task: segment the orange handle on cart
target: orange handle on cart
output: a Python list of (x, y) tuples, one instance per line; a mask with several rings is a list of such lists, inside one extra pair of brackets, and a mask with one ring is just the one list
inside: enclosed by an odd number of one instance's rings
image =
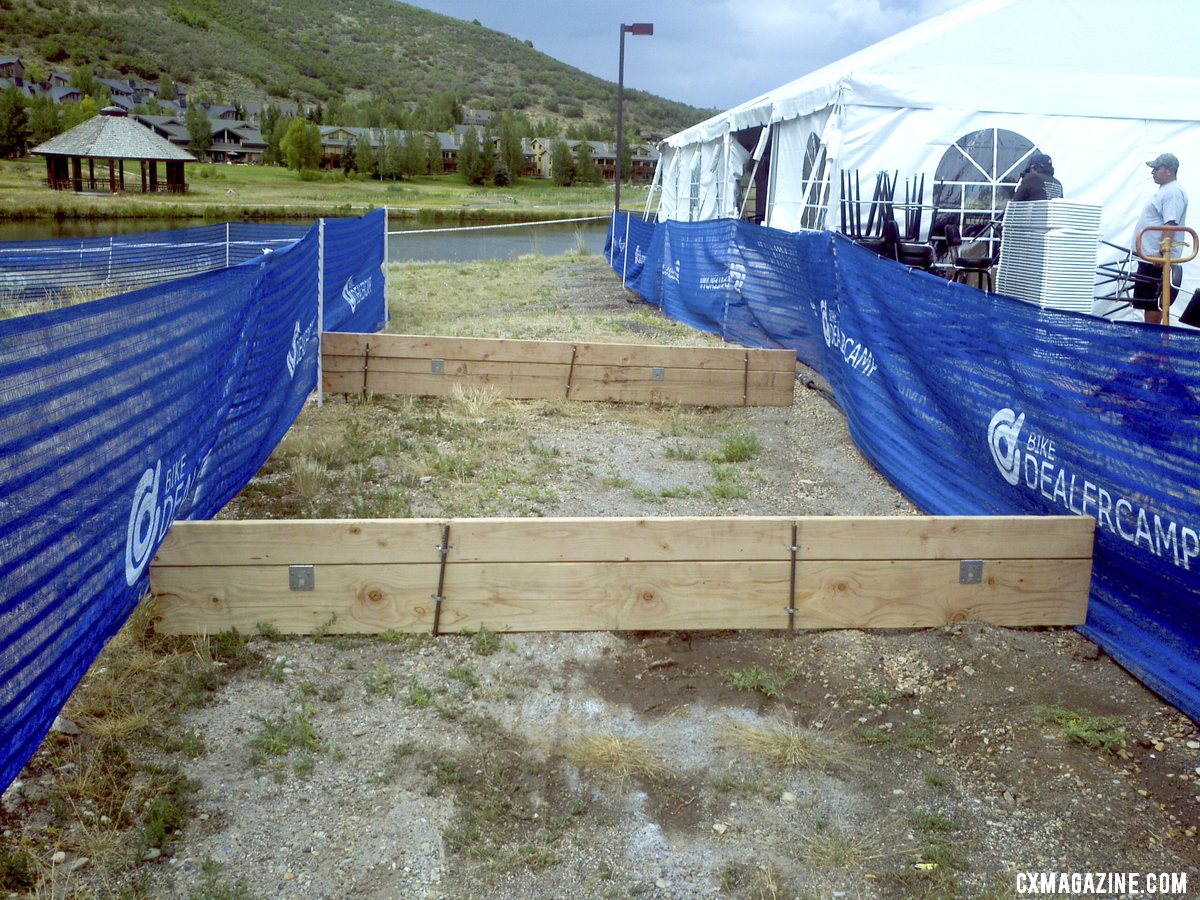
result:
[[(1172, 225), (1146, 227), (1137, 235), (1136, 244), (1137, 255), (1145, 261), (1162, 267), (1163, 279), (1161, 299), (1162, 323), (1164, 327), (1169, 326), (1170, 322), (1171, 270), (1172, 264), (1183, 264), (1197, 257), (1199, 238), (1196, 231), (1189, 227)], [(1178, 232), (1186, 232), (1191, 238), (1192, 248), (1190, 256), (1176, 258), (1172, 258), (1171, 249), (1174, 243), (1172, 235)], [(1152, 231), (1162, 232), (1160, 256), (1154, 257), (1148, 256), (1143, 252), (1142, 239), (1145, 234)]]

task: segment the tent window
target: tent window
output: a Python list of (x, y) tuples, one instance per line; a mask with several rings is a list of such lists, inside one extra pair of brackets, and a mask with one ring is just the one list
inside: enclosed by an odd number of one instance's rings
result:
[(701, 152), (697, 147), (691, 169), (691, 176), (689, 194), (689, 221), (696, 221), (700, 213), (701, 179)]
[(804, 203), (800, 228), (808, 230), (820, 230), (824, 229), (826, 208), (823, 201), (827, 197), (829, 173), (826, 150), (822, 145), (820, 138), (815, 132), (809, 132), (803, 165)]
[(993, 128), (972, 132), (958, 139), (944, 154), (937, 168), (933, 200), (937, 211), (932, 227), (933, 233), (941, 233), (947, 223), (956, 223), (964, 236), (981, 235), (989, 255), (998, 255), (999, 234), (995, 231), (984, 233), (989, 223), (1001, 217), (1019, 179), (1019, 172), (1035, 145), (1021, 134), (1006, 130)]

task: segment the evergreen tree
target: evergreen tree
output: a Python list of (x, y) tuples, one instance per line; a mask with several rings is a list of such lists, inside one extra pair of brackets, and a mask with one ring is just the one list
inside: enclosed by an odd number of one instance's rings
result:
[(485, 129), (480, 144), (480, 158), (481, 180), (485, 184), (493, 181), (496, 169), (496, 157), (494, 141), (490, 129)]
[(164, 73), (161, 78), (158, 93), (158, 99), (162, 101), (174, 101), (178, 99), (178, 87), (168, 74)]
[(267, 106), (263, 111), (260, 131), (267, 145), (264, 151), (263, 163), (267, 165), (286, 165), (280, 147), (280, 143), (290, 121), (277, 107)]
[(25, 97), (21, 91), (14, 87), (0, 92), (0, 158), (25, 155), (30, 131), (29, 119)]
[(551, 175), (556, 184), (560, 186), (569, 186), (575, 182), (575, 162), (568, 144), (560, 138), (551, 147)]
[(356, 142), (348, 141), (342, 157), (342, 171), (346, 174), (357, 170), (357, 159)]
[(633, 151), (631, 142), (628, 136), (623, 134), (623, 138), (622, 145), (619, 149), (619, 164), (620, 178), (624, 181), (629, 181), (632, 177), (632, 159)]
[(458, 170), (464, 181), (470, 184), (483, 184), (483, 177), (482, 160), (478, 141), (474, 129), (468, 129), (465, 135), (458, 156)]
[(516, 124), (506, 117), (501, 126), (500, 141), (500, 158), (507, 169), (512, 181), (516, 181), (524, 172), (524, 152), (521, 141), (521, 137)]
[(188, 109), (185, 119), (185, 123), (189, 134), (188, 150), (200, 160), (204, 160), (206, 154), (212, 143), (212, 130), (210, 121), (204, 108), (197, 104), (191, 104)]

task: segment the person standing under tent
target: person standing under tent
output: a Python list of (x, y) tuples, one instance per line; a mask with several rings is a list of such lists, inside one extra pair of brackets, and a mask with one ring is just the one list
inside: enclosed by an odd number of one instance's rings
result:
[[(1136, 254), (1138, 236), (1143, 229), (1169, 225), (1185, 226), (1188, 202), (1187, 194), (1177, 180), (1179, 161), (1173, 153), (1163, 153), (1145, 164), (1151, 168), (1152, 179), (1159, 187), (1143, 210), (1136, 224), (1131, 244)], [(1137, 275), (1133, 290), (1133, 306), (1143, 310), (1146, 323), (1159, 324), (1161, 320), (1162, 266), (1139, 260)], [(1147, 255), (1159, 256), (1163, 232), (1149, 231), (1143, 241), (1143, 250)], [(1172, 286), (1168, 305), (1174, 301), (1179, 289)], [(1179, 248), (1172, 247), (1168, 254), (1172, 257), (1181, 255)]]
[(1017, 202), (1061, 199), (1064, 195), (1061, 182), (1054, 177), (1054, 169), (1051, 158), (1047, 155), (1039, 152), (1032, 156), (1012, 199)]

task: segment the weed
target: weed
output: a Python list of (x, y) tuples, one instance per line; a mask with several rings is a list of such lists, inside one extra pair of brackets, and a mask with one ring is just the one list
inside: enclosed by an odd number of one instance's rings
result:
[(726, 724), (723, 729), (728, 740), (740, 750), (767, 760), (779, 766), (823, 769), (840, 760), (842, 755), (833, 742), (821, 736), (807, 732), (786, 723), (775, 723), (765, 726), (757, 726), (731, 722)]
[(458, 681), (469, 688), (478, 688), (480, 684), (478, 677), (471, 668), (463, 665), (456, 665), (449, 670), (448, 675), (452, 679)]
[(637, 777), (660, 781), (672, 774), (673, 770), (664, 760), (661, 753), (644, 738), (612, 735), (580, 734), (568, 742), (564, 750), (566, 758), (580, 767), (600, 774), (612, 776), (619, 780)]
[(1121, 726), (1121, 718), (1113, 716), (1096, 716), (1084, 710), (1070, 710), (1058, 707), (1045, 707), (1040, 710), (1043, 721), (1057, 723), (1068, 740), (1082, 744), (1090, 749), (1099, 750), (1105, 753), (1114, 754), (1126, 743), (1127, 733)]
[(601, 483), (605, 486), (623, 490), (632, 490), (636, 483), (631, 479), (625, 476), (613, 473), (604, 478)]
[(940, 734), (940, 729), (937, 717), (931, 714), (925, 714), (913, 717), (914, 721), (906, 726), (904, 730), (904, 739), (907, 746), (914, 749), (923, 750), (930, 750), (933, 744)]
[(800, 846), (804, 858), (812, 865), (827, 868), (852, 869), (862, 865), (873, 856), (874, 843), (864, 838), (855, 838), (839, 829), (814, 829), (801, 839)]
[(890, 744), (892, 740), (892, 735), (887, 731), (877, 726), (866, 726), (858, 730), (856, 734), (856, 739), (860, 742), (868, 745), (875, 746)]
[(311, 505), (327, 491), (331, 482), (330, 471), (322, 464), (306, 457), (300, 457), (292, 463), (292, 486), (296, 493), (305, 501)]
[(364, 680), (364, 688), (369, 695), (391, 694), (396, 680), (395, 674), (382, 661), (377, 663), (374, 669)]
[(452, 407), (462, 416), (472, 419), (486, 419), (493, 410), (500, 398), (495, 388), (491, 386), (467, 386), (457, 383), (452, 386), (449, 401)]
[(244, 879), (239, 879), (231, 884), (226, 878), (223, 865), (207, 856), (201, 865), (201, 878), (199, 886), (188, 894), (188, 900), (253, 900), (255, 896)]
[(867, 687), (864, 692), (867, 700), (871, 705), (879, 707), (886, 707), (895, 701), (901, 696), (899, 691), (887, 686), (881, 686), (873, 685)]
[(671, 460), (684, 461), (693, 461), (699, 459), (699, 453), (696, 448), (676, 443), (672, 445), (665, 447), (663, 452), (664, 458)]
[(317, 626), (309, 633), (314, 642), (321, 642), (328, 634), (337, 621), (337, 613), (331, 615), (328, 619)]
[(772, 670), (768, 670), (756, 665), (744, 670), (724, 670), (722, 674), (727, 684), (736, 690), (743, 691), (754, 691), (762, 694), (771, 699), (782, 699), (784, 690), (791, 679), (788, 675)]
[(409, 688), (407, 701), (409, 706), (418, 709), (429, 708), (434, 704), (432, 692), (428, 689), (420, 685), (415, 678), (411, 682)]
[(956, 822), (937, 812), (931, 812), (918, 811), (911, 814), (910, 819), (915, 829), (920, 832), (927, 835), (952, 833), (961, 829)]
[(732, 463), (745, 462), (757, 456), (761, 449), (761, 444), (756, 434), (737, 428), (732, 428), (725, 432), (717, 450), (708, 456), (710, 461), (716, 463)]
[(707, 486), (706, 491), (710, 499), (717, 500), (743, 499), (748, 496), (747, 490), (740, 484), (737, 470), (729, 466), (718, 465), (714, 464), (711, 468), (713, 483)]
[(935, 769), (929, 768), (924, 771), (923, 775), (926, 782), (930, 785), (937, 788), (944, 788), (948, 786), (948, 782), (944, 775)]
[(135, 855), (138, 859), (150, 848), (163, 846), (171, 836), (185, 824), (192, 794), (201, 788), (199, 783), (178, 775), (173, 775), (157, 787), (157, 794), (146, 805), (140, 822), (138, 838), (135, 842)]
[(271, 623), (263, 622), (258, 622), (255, 626), (257, 634), (273, 642), (282, 640), (282, 635), (278, 628)]
[(0, 845), (0, 889), (16, 892), (31, 889), (37, 884), (37, 872), (35, 859), (20, 848), (5, 845)]
[(259, 754), (269, 756), (284, 756), (294, 749), (299, 749), (318, 752), (323, 748), (309, 716), (307, 708), (301, 710), (289, 720), (273, 722), (261, 716), (251, 716), (262, 726), (262, 730), (251, 739), (251, 748)]
[(472, 650), (476, 655), (483, 656), (490, 656), (497, 652), (501, 646), (501, 642), (497, 634), (489, 629), (485, 626), (481, 625), (479, 629), (475, 634), (472, 641)]

